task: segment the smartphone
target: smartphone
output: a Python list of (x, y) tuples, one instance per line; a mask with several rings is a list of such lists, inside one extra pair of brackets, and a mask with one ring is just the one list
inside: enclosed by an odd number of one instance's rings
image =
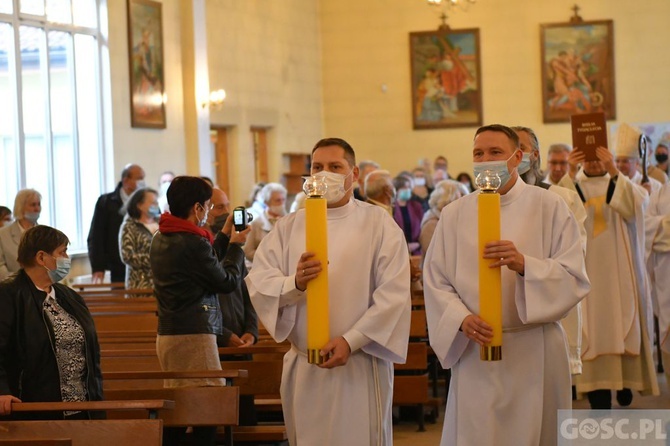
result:
[(237, 206), (233, 211), (233, 219), (234, 227), (237, 232), (243, 231), (248, 225), (250, 221), (248, 218), (248, 213), (243, 206)]

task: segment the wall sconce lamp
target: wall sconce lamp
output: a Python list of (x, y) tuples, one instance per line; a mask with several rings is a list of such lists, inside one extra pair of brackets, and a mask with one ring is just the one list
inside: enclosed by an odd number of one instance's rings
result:
[(220, 110), (223, 106), (223, 104), (226, 98), (226, 92), (222, 89), (218, 89), (210, 92), (207, 100), (203, 101), (201, 105), (204, 110), (208, 105), (211, 110)]

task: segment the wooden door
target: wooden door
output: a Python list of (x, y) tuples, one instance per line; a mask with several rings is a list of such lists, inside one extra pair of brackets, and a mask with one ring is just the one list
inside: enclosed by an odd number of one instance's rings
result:
[(214, 163), (216, 176), (215, 182), (226, 194), (230, 193), (229, 165), (228, 158), (228, 141), (227, 128), (219, 126), (212, 126), (210, 132), (211, 143), (214, 149), (215, 159)]
[(269, 181), (268, 172), (268, 159), (267, 136), (268, 129), (264, 128), (258, 128), (252, 127), (251, 129), (253, 145), (255, 165), (255, 183), (262, 182), (266, 183)]

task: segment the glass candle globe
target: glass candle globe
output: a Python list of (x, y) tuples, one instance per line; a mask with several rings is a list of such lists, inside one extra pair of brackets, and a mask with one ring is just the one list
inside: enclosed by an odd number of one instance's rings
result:
[(501, 180), (499, 176), (496, 172), (489, 170), (485, 170), (477, 175), (475, 179), (475, 183), (478, 188), (484, 192), (496, 192), (501, 185)]
[(305, 181), (303, 185), (303, 190), (308, 197), (323, 197), (327, 190), (327, 184), (325, 178), (321, 177), (310, 176), (308, 177), (304, 177)]

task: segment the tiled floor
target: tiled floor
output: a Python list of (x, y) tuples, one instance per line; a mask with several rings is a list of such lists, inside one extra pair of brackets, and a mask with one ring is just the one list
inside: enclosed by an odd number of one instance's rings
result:
[[(402, 423), (394, 426), (394, 446), (437, 446), (440, 442), (444, 412), (444, 406), (440, 411), (440, 418), (436, 424), (432, 424), (426, 423), (426, 432), (416, 432), (418, 425), (407, 422)], [(670, 393), (664, 374), (659, 374), (658, 378), (661, 391), (661, 395), (657, 397), (650, 396), (644, 397), (635, 394), (632, 404), (628, 408), (635, 409), (670, 409)], [(588, 402), (585, 398), (584, 400), (573, 402), (573, 409), (586, 409), (589, 407)], [(614, 408), (618, 407), (614, 399)]]

